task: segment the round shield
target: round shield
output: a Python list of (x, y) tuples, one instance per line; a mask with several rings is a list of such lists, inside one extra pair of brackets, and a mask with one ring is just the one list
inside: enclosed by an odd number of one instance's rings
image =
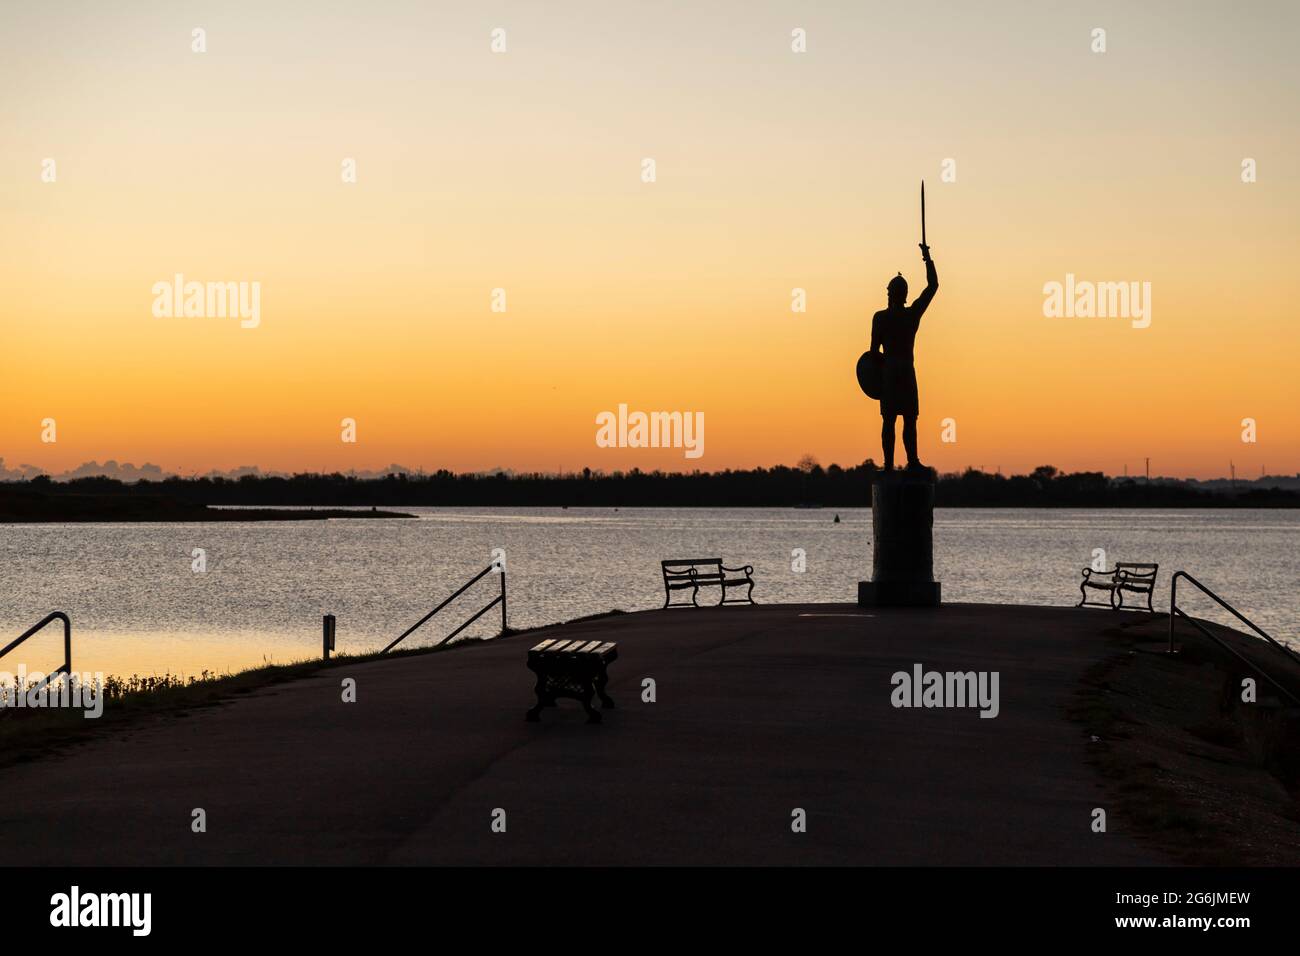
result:
[(858, 361), (856, 369), (857, 381), (863, 392), (870, 398), (880, 400), (883, 390), (883, 356), (877, 352), (864, 352)]

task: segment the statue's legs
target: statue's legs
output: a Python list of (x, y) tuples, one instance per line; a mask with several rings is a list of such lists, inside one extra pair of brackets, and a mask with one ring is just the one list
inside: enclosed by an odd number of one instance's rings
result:
[[(892, 470), (894, 466), (895, 432), (897, 415), (883, 415), (882, 420), (882, 429), (881, 436), (885, 470)], [(911, 449), (915, 448), (915, 421), (913, 418), (913, 442)]]
[[(905, 416), (903, 426), (903, 441), (909, 465), (919, 465), (919, 460), (917, 449), (917, 416)], [(890, 456), (892, 461), (892, 448)], [(891, 436), (891, 447), (892, 445), (892, 434)]]

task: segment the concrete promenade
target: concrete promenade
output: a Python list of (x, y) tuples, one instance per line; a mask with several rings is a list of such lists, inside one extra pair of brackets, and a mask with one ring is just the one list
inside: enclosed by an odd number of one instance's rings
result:
[[(1086, 760), (1087, 738), (1064, 714), (1088, 665), (1118, 651), (1103, 633), (1119, 618), (1107, 611), (974, 605), (864, 611), (847, 604), (732, 607), (619, 615), (561, 626), (443, 653), (343, 666), (4, 770), (0, 841), (25, 863), (160, 864), (1134, 864), (1172, 862), (1128, 836), (1123, 820), (1112, 815), (1107, 835), (1090, 832), (1090, 811), (1109, 802)], [(600, 725), (588, 725), (572, 700), (544, 712), (541, 724), (523, 721), (533, 698), (526, 649), (546, 637), (602, 639), (620, 644), (609, 688), (618, 705)], [(902, 709), (891, 706), (891, 675), (919, 664), (931, 670), (999, 671), (1000, 715), (981, 720), (976, 709)], [(344, 677), (357, 680), (357, 703), (340, 701)], [(792, 809), (807, 811), (807, 833), (791, 832)], [(656, 681), (657, 703), (641, 702), (642, 678)], [(207, 833), (191, 832), (192, 809), (206, 810)], [(491, 832), (493, 809), (506, 810), (506, 833)]]

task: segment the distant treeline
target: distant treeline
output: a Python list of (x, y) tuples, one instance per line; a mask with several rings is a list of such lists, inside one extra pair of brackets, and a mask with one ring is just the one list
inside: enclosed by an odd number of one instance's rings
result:
[[(127, 484), (111, 478), (81, 478), (64, 482), (43, 477), (0, 484), (0, 488), (52, 496), (103, 495), (150, 496), (203, 505), (316, 506), (594, 506), (788, 506), (862, 507), (870, 504), (870, 480), (878, 468), (870, 461), (854, 467), (816, 465), (686, 473), (632, 471), (605, 473), (588, 470), (572, 474), (458, 474), (443, 470), (427, 474), (396, 473), (379, 478), (329, 474), (301, 474), (290, 477), (251, 475), (235, 478), (173, 478)], [(1286, 489), (1245, 488), (1235, 492), (1208, 491), (1174, 480), (1115, 479), (1096, 472), (1065, 474), (1044, 465), (1027, 475), (1005, 476), (972, 470), (938, 477), (936, 503), (942, 507), (1300, 507), (1300, 492)]]

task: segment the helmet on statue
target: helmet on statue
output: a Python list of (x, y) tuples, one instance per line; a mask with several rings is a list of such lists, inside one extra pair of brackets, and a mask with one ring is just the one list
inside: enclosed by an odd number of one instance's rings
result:
[(888, 296), (891, 301), (896, 299), (900, 300), (905, 299), (908, 289), (908, 285), (906, 279), (899, 273), (888, 282), (887, 289)]

